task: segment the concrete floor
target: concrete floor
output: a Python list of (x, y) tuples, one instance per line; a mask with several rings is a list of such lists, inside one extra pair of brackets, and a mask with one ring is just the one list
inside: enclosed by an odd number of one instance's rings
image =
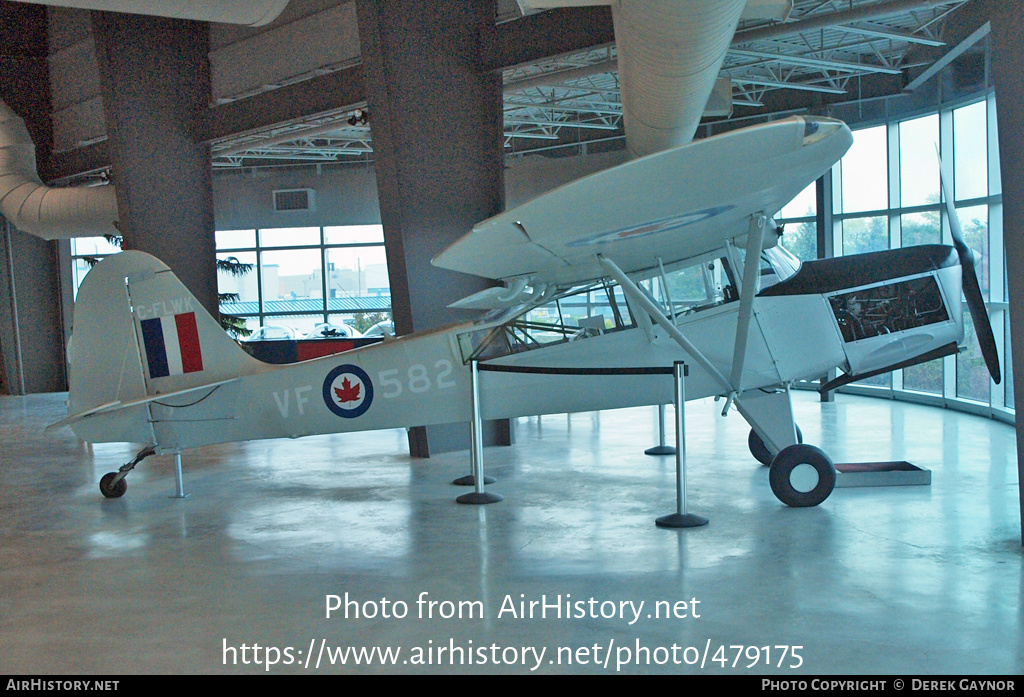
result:
[[(657, 438), (655, 408), (520, 419), (514, 448), (488, 448), (485, 463), (505, 501), (489, 506), (458, 506), (450, 479), (469, 471), (466, 451), (417, 462), (409, 458), (403, 430), (213, 447), (185, 453), (186, 500), (174, 499), (173, 458), (149, 458), (130, 477), (125, 498), (104, 501), (96, 482), (134, 454), (129, 445), (84, 445), (66, 428), (44, 434), (39, 426), (64, 417), (63, 395), (0, 398), (0, 674), (252, 673), (264, 671), (267, 656), (279, 660), (272, 673), (409, 672), (529, 673), (540, 660), (537, 672), (780, 674), (1019, 674), (1024, 672), (1024, 597), (1014, 433), (1006, 424), (932, 408), (850, 396), (822, 406), (813, 394), (796, 393), (795, 407), (805, 438), (841, 461), (907, 459), (934, 472), (931, 486), (836, 490), (820, 508), (791, 510), (778, 503), (768, 487), (767, 472), (747, 454), (745, 424), (737, 414), (722, 420), (709, 400), (687, 404), (689, 509), (711, 519), (707, 527), (681, 531), (657, 528), (653, 519), (675, 510), (674, 459), (642, 455)], [(401, 650), (394, 665), (328, 665), (332, 649), (356, 646)], [(570, 604), (573, 617), (517, 617), (520, 600)], [(375, 618), (324, 616), (328, 596), (347, 596)], [(645, 603), (635, 621), (628, 602)], [(658, 619), (667, 607), (682, 616)]]

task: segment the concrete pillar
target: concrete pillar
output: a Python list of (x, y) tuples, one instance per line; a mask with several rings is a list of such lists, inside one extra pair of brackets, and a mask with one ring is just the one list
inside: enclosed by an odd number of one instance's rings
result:
[(5, 377), (0, 380), (9, 394), (23, 394), (63, 391), (67, 389), (63, 326), (61, 315), (61, 270), (57, 262), (57, 243), (46, 241), (13, 228), (0, 218), (0, 346)]
[[(470, 230), (475, 223), (501, 211), (503, 204), (502, 148), (502, 93), (499, 73), (481, 73), (478, 64), (479, 32), (494, 27), (495, 2), (475, 0), (356, 0), (380, 203), (396, 327), (400, 335), (466, 319), (466, 313), (449, 310), (445, 305), (490, 285), (484, 280), (431, 267), (430, 259)], [(457, 425), (412, 429), (409, 446), (414, 457), (469, 447), (467, 425)]]
[(145, 251), (164, 261), (214, 317), (218, 311), (211, 173), (208, 146), (197, 142), (204, 112), (209, 108), (210, 91), (208, 27), (206, 23), (108, 12), (92, 12), (92, 22), (98, 60), (113, 179), (116, 186), (124, 248)]
[(1024, 61), (1024, 34), (1020, 29), (1020, 12), (1016, 3), (991, 2), (992, 39), (992, 74), (995, 86), (998, 115), (999, 146), (1003, 200), (1003, 224), (1008, 282), (1012, 355), (1018, 458), (1018, 479), (1020, 490), (1022, 543), (1024, 543), (1024, 340), (1024, 235), (1024, 74), (1020, 71)]
[[(20, 394), (66, 390), (63, 331), (61, 321), (61, 269), (57, 262), (57, 243), (44, 241), (15, 229), (0, 217), (0, 374), (0, 393)], [(47, 12), (45, 7), (0, 2), (0, 91), (0, 98), (24, 120), (36, 147), (37, 160), (44, 163), (49, 157), (52, 139), (51, 108), (48, 67)]]
[(43, 165), (50, 157), (52, 138), (52, 110), (48, 61), (47, 11), (45, 7), (8, 2), (0, 2), (0, 99), (23, 119), (35, 146), (37, 162)]

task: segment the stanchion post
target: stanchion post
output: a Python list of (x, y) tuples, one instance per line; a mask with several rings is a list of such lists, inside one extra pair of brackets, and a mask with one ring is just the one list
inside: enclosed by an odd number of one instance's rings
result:
[(477, 359), (472, 359), (470, 363), (470, 377), (471, 389), (470, 456), (473, 473), (475, 491), (455, 498), (458, 503), (469, 504), (488, 504), (503, 500), (502, 496), (484, 491), (485, 478), (483, 472), (483, 449), (482, 420), (479, 395), (479, 368)]
[(677, 452), (676, 448), (666, 445), (665, 414), (665, 405), (658, 404), (659, 433), (659, 444), (645, 450), (645, 454), (650, 455), (671, 455)]
[(661, 517), (655, 520), (658, 527), (675, 528), (686, 528), (702, 526), (708, 524), (709, 519), (686, 512), (685, 458), (685, 378), (688, 373), (688, 367), (684, 362), (676, 361), (673, 368), (676, 439), (676, 477), (677, 509), (676, 513)]
[[(476, 487), (477, 467), (476, 462), (478, 457), (482, 457), (482, 422), (478, 423), (479, 403), (479, 368), (477, 360), (473, 359), (470, 363), (471, 369), (471, 389), (473, 393), (471, 398), (477, 406), (473, 408), (470, 425), (471, 433), (470, 432), (471, 443), (470, 474), (454, 479), (451, 483), (458, 486), (471, 486)], [(482, 480), (484, 485), (495, 483), (495, 478), (484, 476)], [(477, 452), (478, 439), (481, 444)]]

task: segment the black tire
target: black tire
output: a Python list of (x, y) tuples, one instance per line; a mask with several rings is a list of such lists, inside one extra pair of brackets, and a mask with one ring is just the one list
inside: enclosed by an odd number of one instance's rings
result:
[[(835, 486), (836, 472), (833, 462), (825, 452), (814, 446), (803, 444), (796, 444), (783, 449), (775, 458), (769, 471), (769, 480), (772, 491), (780, 501), (791, 507), (810, 507), (818, 505), (828, 498)], [(802, 465), (808, 465), (813, 468), (817, 475), (817, 481), (811, 489), (805, 491), (796, 487), (792, 476), (795, 470)]]
[(127, 482), (125, 478), (122, 478), (114, 484), (113, 481), (117, 475), (114, 471), (104, 475), (101, 479), (99, 486), (102, 494), (107, 498), (119, 498), (124, 495), (127, 489)]
[[(761, 438), (754, 429), (751, 429), (748, 436), (748, 448), (755, 459), (765, 466), (769, 466), (773, 463), (771, 454)], [(796, 426), (797, 440), (798, 443), (803, 443), (802, 433), (798, 425)]]

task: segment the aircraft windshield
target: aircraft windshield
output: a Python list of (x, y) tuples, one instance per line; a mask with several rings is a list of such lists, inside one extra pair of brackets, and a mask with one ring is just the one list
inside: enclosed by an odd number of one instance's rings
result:
[[(802, 263), (798, 258), (779, 244), (762, 251), (760, 258), (760, 266), (758, 291), (761, 291), (791, 277), (796, 274)], [(741, 267), (745, 262), (745, 250), (741, 248), (736, 248), (738, 263)]]
[(802, 262), (794, 255), (779, 244), (764, 251), (762, 257), (768, 261), (777, 276), (779, 281), (785, 280), (796, 274), (800, 267)]
[(485, 360), (542, 347), (553, 343), (579, 340), (636, 326), (619, 285), (608, 282), (574, 289), (551, 302), (534, 308), (499, 326), (458, 334), (459, 349), (464, 362), (474, 359)]

